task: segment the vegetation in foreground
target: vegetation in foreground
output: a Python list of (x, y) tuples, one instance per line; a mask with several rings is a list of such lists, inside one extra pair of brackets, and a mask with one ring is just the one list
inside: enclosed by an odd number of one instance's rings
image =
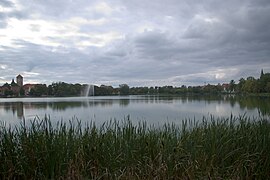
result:
[(85, 179), (151, 179), (155, 178), (160, 179), (254, 179), (270, 179), (270, 126), (269, 119), (252, 119), (242, 116), (238, 117), (204, 119), (201, 124), (186, 120), (181, 125), (167, 124), (161, 127), (148, 126), (145, 121), (135, 125), (128, 119), (121, 121), (109, 121), (98, 128), (94, 123), (83, 125), (78, 121), (71, 121), (67, 124), (60, 121), (55, 127), (48, 118), (41, 120), (36, 120), (27, 126), (24, 121), (17, 127), (7, 127), (2, 123), (0, 129), (0, 179)]

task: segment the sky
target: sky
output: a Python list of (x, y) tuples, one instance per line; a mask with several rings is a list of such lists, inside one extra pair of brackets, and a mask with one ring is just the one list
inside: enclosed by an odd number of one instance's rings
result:
[(226, 83), (233, 79), (237, 82), (241, 77), (246, 78), (251, 75), (258, 79), (262, 68), (265, 72), (270, 72), (270, 0), (153, 0), (149, 1), (143, 0), (58, 0), (0, 0), (0, 86), (6, 82), (10, 83), (20, 73), (24, 78), (24, 83), (43, 83), (50, 84), (54, 82), (81, 83), (116, 86), (125, 83), (131, 86), (159, 86), (170, 85), (175, 86)]

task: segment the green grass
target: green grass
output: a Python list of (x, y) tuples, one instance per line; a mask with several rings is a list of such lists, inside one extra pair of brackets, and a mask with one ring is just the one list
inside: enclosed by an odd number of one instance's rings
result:
[(242, 116), (238, 117), (204, 119), (201, 124), (186, 120), (180, 126), (173, 124), (165, 124), (161, 127), (154, 127), (142, 122), (135, 125), (128, 119), (121, 121), (109, 121), (98, 128), (93, 122), (83, 126), (79, 121), (71, 121), (67, 123), (59, 122), (53, 126), (50, 119), (36, 120), (27, 126), (23, 120), (19, 126), (9, 127), (2, 123), (0, 129), (0, 179), (125, 179), (230, 179), (270, 179), (270, 119), (252, 119)]

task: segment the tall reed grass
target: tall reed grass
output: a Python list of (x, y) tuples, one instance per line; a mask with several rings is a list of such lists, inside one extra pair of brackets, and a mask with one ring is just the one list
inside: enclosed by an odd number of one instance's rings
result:
[(67, 123), (59, 122), (54, 126), (49, 118), (32, 121), (31, 125), (26, 125), (24, 120), (19, 126), (9, 127), (2, 123), (0, 129), (0, 179), (154, 179), (253, 179), (270, 179), (270, 119), (253, 119), (241, 117), (203, 119), (202, 123), (186, 120), (179, 126), (172, 123), (157, 128), (150, 126), (145, 122), (141, 122), (135, 125), (128, 119), (121, 121), (109, 121), (98, 127), (92, 122), (87, 125), (83, 125), (78, 121), (71, 121)]

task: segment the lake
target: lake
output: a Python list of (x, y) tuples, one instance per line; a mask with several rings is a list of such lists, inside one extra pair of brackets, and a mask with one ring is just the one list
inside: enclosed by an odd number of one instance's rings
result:
[(212, 115), (216, 117), (225, 117), (244, 115), (251, 117), (268, 116), (270, 115), (270, 97), (247, 97), (227, 95), (228, 96), (185, 96), (181, 97), (177, 96), (120, 96), (108, 96), (86, 97), (48, 98), (0, 98), (0, 121), (4, 122), (7, 124), (17, 124), (21, 122), (24, 117), (27, 123), (37, 117), (41, 119), (48, 115), (54, 123), (60, 120), (67, 121), (77, 119), (83, 122), (83, 123), (93, 121), (98, 124), (102, 124), (104, 122), (112, 119), (121, 120), (129, 116), (131, 120), (136, 122), (141, 121), (145, 121), (149, 124), (163, 124), (166, 122), (172, 122), (179, 124), (184, 119), (195, 119), (199, 121), (204, 117), (208, 117)]

